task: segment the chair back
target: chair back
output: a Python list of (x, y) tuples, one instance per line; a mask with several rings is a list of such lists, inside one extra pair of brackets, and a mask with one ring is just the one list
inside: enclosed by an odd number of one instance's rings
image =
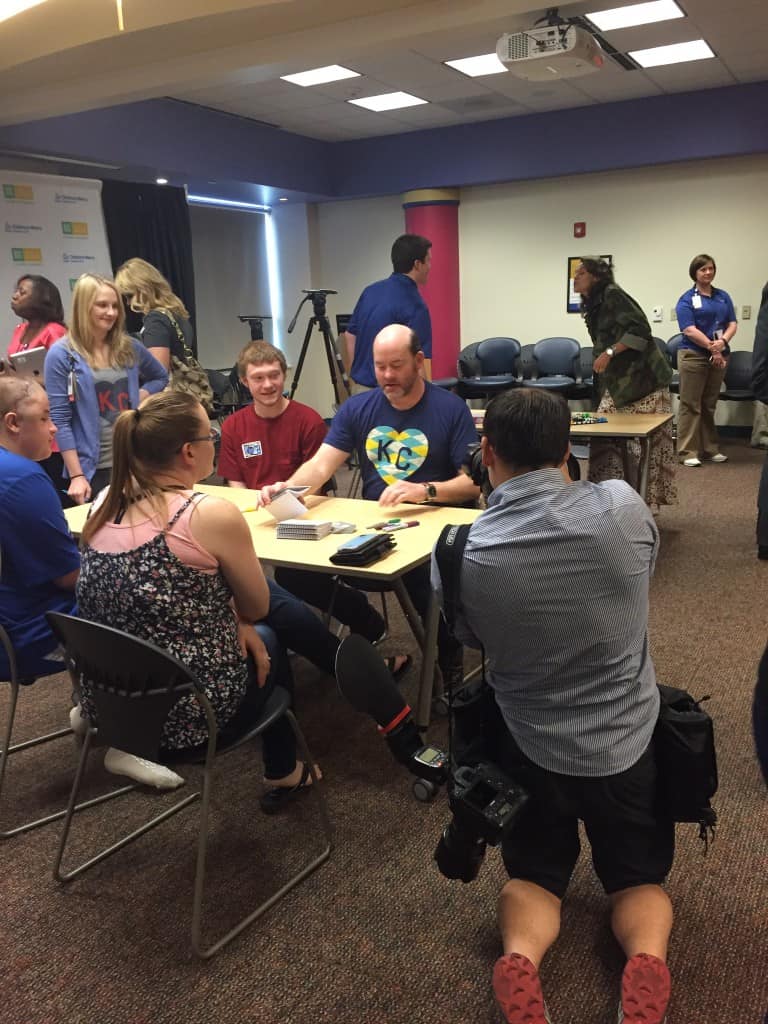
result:
[(737, 350), (732, 352), (728, 358), (724, 381), (725, 391), (752, 391), (752, 352), (747, 350)]
[(668, 339), (666, 344), (667, 356), (673, 368), (678, 369), (678, 353), (685, 336), (681, 333), (677, 333)]
[(476, 357), (480, 365), (480, 376), (491, 376), (504, 375), (517, 376), (517, 360), (521, 351), (521, 346), (519, 340), (509, 337), (493, 337), (482, 341), (477, 345)]
[(670, 360), (667, 343), (665, 340), (656, 336), (652, 336), (652, 339), (655, 343), (660, 352), (668, 363)]
[(480, 364), (477, 355), (477, 350), (479, 343), (473, 343), (464, 347), (459, 354), (457, 362), (457, 370), (459, 378), (468, 378), (480, 376)]
[(580, 348), (579, 363), (579, 370), (578, 379), (584, 382), (592, 381), (593, 377), (594, 350), (592, 346), (586, 346)]
[(576, 378), (578, 374), (580, 351), (580, 344), (576, 339), (565, 337), (550, 337), (539, 340), (533, 347), (533, 357), (536, 363), (538, 376), (564, 376)]
[(533, 354), (534, 345), (532, 343), (522, 346), (518, 360), (518, 371), (521, 380), (530, 380), (536, 376), (536, 363)]
[(46, 617), (55, 636), (60, 640), (73, 664), (76, 679), (84, 682), (96, 710), (99, 743), (154, 761), (158, 760), (163, 728), (169, 713), (181, 696), (193, 692), (206, 713), (209, 730), (216, 727), (212, 711), (200, 683), (190, 669), (172, 655), (151, 643), (114, 628), (58, 612), (48, 612)]

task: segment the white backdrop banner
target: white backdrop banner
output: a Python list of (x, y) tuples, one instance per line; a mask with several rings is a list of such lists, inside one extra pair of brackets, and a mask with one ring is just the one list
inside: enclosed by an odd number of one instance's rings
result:
[(0, 353), (4, 355), (14, 328), (19, 322), (10, 309), (10, 300), (18, 279), (25, 274), (37, 274), (49, 278), (60, 290), (66, 319), (70, 309), (72, 287), (81, 273), (92, 272), (111, 277), (112, 272), (102, 210), (100, 181), (0, 170), (0, 222), (2, 226), (0, 249)]

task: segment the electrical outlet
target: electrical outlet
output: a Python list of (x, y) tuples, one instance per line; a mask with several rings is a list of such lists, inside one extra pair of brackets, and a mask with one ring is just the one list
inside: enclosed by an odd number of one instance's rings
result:
[(670, 310), (670, 320), (672, 321), (676, 321), (677, 317), (676, 316), (676, 307), (673, 305)]
[(743, 305), (741, 309), (741, 317), (743, 320), (747, 320), (751, 318), (751, 305)]
[(652, 322), (659, 323), (663, 321), (663, 306), (655, 306), (652, 310)]

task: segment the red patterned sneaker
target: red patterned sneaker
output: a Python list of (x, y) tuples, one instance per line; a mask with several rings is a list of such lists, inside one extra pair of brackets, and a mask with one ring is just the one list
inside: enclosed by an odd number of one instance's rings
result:
[(496, 962), (493, 973), (493, 988), (495, 997), (507, 1024), (552, 1024), (546, 1008), (537, 969), (529, 959), (521, 954), (514, 953), (501, 956)]
[(621, 1002), (619, 1009), (618, 1024), (663, 1024), (671, 990), (671, 980), (669, 971), (665, 963), (654, 955), (639, 953), (629, 959), (626, 964), (622, 975)]

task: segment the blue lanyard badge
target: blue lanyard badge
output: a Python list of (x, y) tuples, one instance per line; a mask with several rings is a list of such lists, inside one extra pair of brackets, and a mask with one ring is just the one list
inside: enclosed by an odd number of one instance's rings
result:
[(694, 292), (692, 299), (692, 307), (695, 309), (702, 309), (702, 300), (701, 296), (698, 292)]

